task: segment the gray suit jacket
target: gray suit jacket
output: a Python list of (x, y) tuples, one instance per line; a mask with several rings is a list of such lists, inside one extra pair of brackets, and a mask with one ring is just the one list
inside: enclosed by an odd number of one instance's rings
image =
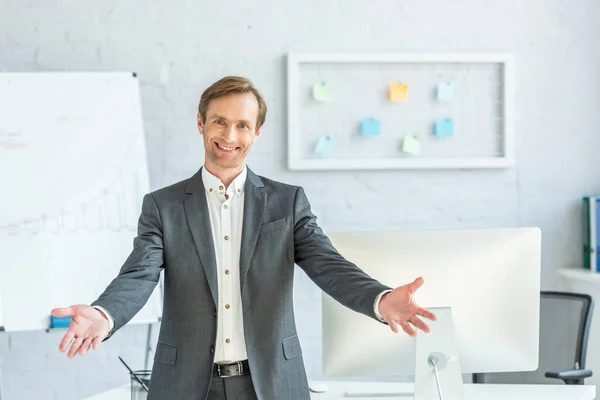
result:
[[(318, 225), (302, 188), (273, 181), (256, 175), (248, 168), (245, 193), (240, 266), (242, 302), (247, 352), (253, 382), (258, 398), (262, 400), (294, 400), (309, 399), (307, 380), (293, 312), (293, 284), (294, 264), (299, 265), (319, 287), (342, 304), (377, 321), (372, 308), (376, 296), (388, 287), (371, 278), (337, 252)], [(123, 265), (119, 274), (93, 304), (106, 308), (116, 320), (113, 333), (124, 325), (143, 307), (158, 282), (160, 273), (164, 271), (165, 294), (162, 320), (155, 356), (148, 400), (205, 400), (208, 391), (213, 363), (217, 325), (217, 272), (207, 203), (200, 170), (191, 178), (145, 195), (133, 250)]]

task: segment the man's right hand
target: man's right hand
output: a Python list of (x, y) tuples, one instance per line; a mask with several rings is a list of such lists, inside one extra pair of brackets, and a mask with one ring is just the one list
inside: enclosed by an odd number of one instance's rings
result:
[(69, 351), (67, 355), (70, 360), (78, 353), (82, 356), (92, 347), (96, 351), (109, 332), (110, 324), (102, 312), (91, 306), (87, 305), (75, 305), (67, 308), (57, 308), (52, 310), (51, 314), (56, 317), (72, 317), (72, 321), (68, 329), (59, 346), (60, 352), (65, 352), (71, 343)]

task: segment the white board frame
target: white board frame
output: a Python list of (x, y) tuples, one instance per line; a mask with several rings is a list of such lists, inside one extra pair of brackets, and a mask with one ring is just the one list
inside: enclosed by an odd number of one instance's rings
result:
[[(65, 72), (61, 71), (51, 71), (47, 72), (6, 72), (0, 73), (0, 83), (9, 80), (13, 77), (20, 79), (30, 77), (34, 79), (45, 79), (56, 82), (56, 78), (67, 79), (74, 78), (73, 85), (77, 83), (77, 79), (86, 77), (93, 82), (114, 81), (131, 96), (133, 112), (131, 116), (135, 128), (131, 133), (138, 145), (135, 149), (139, 157), (138, 172), (140, 176), (138, 197), (137, 201), (141, 207), (141, 196), (149, 191), (148, 164), (146, 153), (146, 142), (144, 131), (140, 85), (139, 79), (135, 73), (127, 71), (108, 71), (104, 72), (92, 71)], [(54, 303), (52, 299), (43, 298), (41, 301), (39, 293), (32, 295), (24, 294), (21, 299), (14, 296), (8, 297), (0, 279), (0, 331), (11, 332), (38, 331), (47, 331), (66, 328), (50, 328), (50, 312), (52, 308), (67, 307), (74, 304), (84, 303), (80, 296), (69, 303)], [(126, 325), (152, 324), (161, 322), (162, 318), (164, 283), (164, 273), (161, 273), (160, 279), (145, 305), (141, 309)], [(139, 206), (134, 217), (135, 225), (128, 228), (123, 234), (127, 241), (123, 242), (122, 256), (115, 264), (111, 265), (113, 273), (109, 278), (108, 272), (103, 277), (107, 285), (117, 276), (119, 270), (132, 248), (131, 241), (136, 235)], [(14, 309), (7, 311), (8, 304), (12, 301), (20, 304), (20, 312), (24, 310), (32, 316), (21, 320), (10, 318), (10, 314), (15, 314)], [(90, 270), (83, 274), (86, 279), (86, 286), (91, 287), (90, 283), (97, 279), (95, 270)], [(89, 296), (90, 303), (98, 297), (106, 286), (100, 290), (90, 291)], [(4, 285), (17, 285), (16, 281), (4, 280)], [(45, 285), (49, 292), (62, 290)], [(0, 265), (0, 277), (2, 276), (2, 265)], [(69, 276), (64, 279), (74, 278)], [(0, 226), (0, 232), (4, 227)]]
[[(514, 55), (507, 53), (344, 53), (303, 53), (291, 52), (287, 58), (287, 99), (288, 135), (287, 140), (288, 166), (289, 170), (340, 170), (411, 169), (495, 169), (512, 167), (515, 163), (515, 135), (513, 122), (514, 112), (513, 108), (515, 83), (514, 74)], [(502, 155), (497, 157), (423, 158), (406, 158), (390, 159), (366, 158), (344, 159), (303, 159), (299, 111), (299, 98), (300, 67), (301, 63), (496, 63), (502, 65), (502, 113), (503, 121), (502, 132), (503, 138)]]

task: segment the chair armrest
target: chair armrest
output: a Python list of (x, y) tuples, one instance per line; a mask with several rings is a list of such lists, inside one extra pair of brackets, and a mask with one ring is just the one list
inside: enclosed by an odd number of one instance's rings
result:
[(568, 381), (576, 381), (591, 377), (593, 371), (585, 369), (557, 369), (555, 370), (548, 371), (545, 373), (545, 377), (550, 378), (562, 379), (566, 383), (571, 383)]

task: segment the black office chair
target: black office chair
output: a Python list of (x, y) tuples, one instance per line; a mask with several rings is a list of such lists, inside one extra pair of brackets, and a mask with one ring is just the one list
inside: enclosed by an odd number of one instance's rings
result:
[(594, 302), (591, 296), (585, 294), (551, 291), (542, 291), (540, 302), (540, 332), (539, 365), (537, 371), (525, 372), (488, 373), (473, 374), (473, 383), (514, 384), (573, 384), (580, 385), (584, 384), (584, 379), (592, 376), (592, 371), (585, 369), (586, 352)]

